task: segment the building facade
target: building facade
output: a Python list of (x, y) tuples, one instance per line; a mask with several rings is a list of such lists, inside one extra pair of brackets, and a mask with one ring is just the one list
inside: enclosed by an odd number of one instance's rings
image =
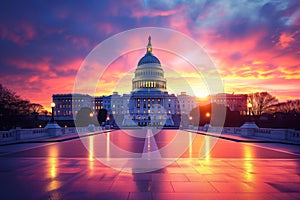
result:
[(167, 91), (167, 81), (164, 76), (164, 71), (158, 58), (153, 55), (152, 50), (151, 37), (149, 36), (148, 40), (148, 44), (146, 48), (146, 53), (139, 61), (137, 67), (135, 71), (135, 75), (132, 81), (132, 90), (129, 101), (128, 107), (128, 111), (125, 115), (122, 125), (125, 126), (174, 126), (174, 122), (171, 116), (176, 113), (176, 105), (177, 100), (175, 95), (169, 95)]
[(54, 94), (52, 97), (55, 104), (54, 112), (54, 116), (55, 116), (57, 120), (72, 120), (74, 115), (75, 116), (76, 116), (79, 110), (84, 107), (92, 107), (92, 103), (93, 97), (89, 95), (79, 94)]
[(246, 94), (233, 94), (219, 93), (221, 94), (212, 95), (211, 98), (212, 103), (214, 103), (226, 106), (227, 107), (232, 111), (237, 111), (242, 115), (246, 115), (247, 113), (247, 101), (248, 95)]

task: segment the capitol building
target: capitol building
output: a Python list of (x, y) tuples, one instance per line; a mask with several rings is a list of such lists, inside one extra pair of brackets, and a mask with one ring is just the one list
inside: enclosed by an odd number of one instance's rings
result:
[(174, 122), (171, 116), (177, 113), (180, 113), (180, 110), (177, 110), (178, 106), (178, 101), (174, 95), (169, 95), (167, 91), (167, 82), (164, 76), (164, 71), (158, 58), (154, 56), (152, 52), (151, 37), (149, 36), (148, 40), (148, 44), (146, 48), (146, 54), (139, 60), (138, 65), (135, 71), (135, 75), (132, 81), (132, 89), (131, 96), (128, 105), (129, 111), (124, 118), (123, 125), (127, 125), (150, 126), (174, 126)]
[(90, 108), (96, 116), (100, 109), (106, 109), (111, 120), (111, 123), (117, 123), (116, 126), (161, 126), (174, 127), (187, 120), (192, 109), (197, 107), (196, 97), (190, 96), (183, 92), (179, 95), (169, 94), (167, 90), (167, 81), (164, 75), (164, 71), (160, 61), (155, 55), (154, 57), (151, 41), (151, 37), (149, 36), (145, 54), (138, 62), (132, 81), (132, 90), (130, 94), (119, 95), (116, 91), (111, 95), (94, 97), (84, 94), (53, 94), (53, 101), (57, 105), (54, 109), (54, 114), (57, 120), (67, 120), (76, 119), (76, 116), (80, 109), (86, 107)]
[[(188, 95), (184, 91), (177, 95), (168, 93), (167, 88), (167, 81), (164, 75), (164, 70), (159, 59), (153, 54), (153, 50), (151, 42), (151, 37), (149, 36), (145, 54), (138, 62), (132, 81), (132, 90), (130, 94), (126, 94), (120, 95), (116, 92), (108, 96), (99, 96), (93, 97), (86, 94), (54, 94), (52, 97), (55, 104), (54, 113), (56, 120), (71, 120), (75, 119), (78, 112), (83, 108), (90, 108), (96, 117), (100, 109), (105, 109), (108, 111), (109, 123), (112, 125), (127, 127), (143, 126), (160, 127), (186, 127), (189, 123), (191, 109), (198, 108), (197, 97)], [(243, 96), (243, 101), (237, 100), (232, 101), (231, 107), (235, 109), (237, 103), (245, 105)], [(226, 95), (222, 95), (216, 103), (220, 102), (227, 106)], [(234, 99), (238, 96), (234, 95)]]

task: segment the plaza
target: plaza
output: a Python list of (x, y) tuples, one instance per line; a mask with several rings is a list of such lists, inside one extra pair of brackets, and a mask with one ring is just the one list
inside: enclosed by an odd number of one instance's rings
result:
[[(170, 130), (140, 129), (138, 130), (115, 130), (103, 132), (89, 133), (80, 137), (75, 133), (65, 136), (40, 140), (18, 144), (4, 145), (0, 146), (0, 155), (1, 199), (125, 199), (254, 199), (299, 199), (300, 191), (300, 156), (299, 145), (285, 145), (274, 142), (263, 143), (263, 140), (249, 140), (241, 138), (239, 142), (233, 141), (230, 136), (221, 138), (207, 136), (201, 131), (197, 133), (183, 130)], [(186, 147), (180, 156), (171, 145)], [(118, 147), (124, 151), (114, 151), (113, 146)], [(188, 140), (176, 140), (181, 135)], [(167, 165), (154, 165), (168, 161)], [(214, 143), (210, 148), (206, 148)], [(163, 150), (166, 146), (168, 150)]]

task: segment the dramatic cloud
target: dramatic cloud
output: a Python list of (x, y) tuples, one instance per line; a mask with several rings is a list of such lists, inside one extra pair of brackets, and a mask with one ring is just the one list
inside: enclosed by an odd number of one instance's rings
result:
[[(255, 1), (245, 0), (239, 1), (229, 0), (197, 1), (179, 0), (175, 1), (165, 0), (155, 0), (131, 1), (78, 1), (70, 2), (8, 1), (1, 4), (0, 13), (0, 73), (1, 83), (24, 97), (48, 107), (52, 94), (72, 92), (77, 71), (86, 56), (97, 44), (115, 34), (129, 29), (149, 26), (169, 28), (179, 31), (193, 38), (207, 51), (216, 65), (224, 81), (226, 92), (245, 93), (266, 90), (277, 96), (282, 101), (288, 99), (300, 98), (299, 86), (300, 72), (300, 2), (291, 0), (285, 1), (275, 1), (269, 0)], [(118, 88), (112, 88), (114, 83), (129, 81), (137, 62), (144, 52), (138, 51), (123, 56), (111, 65), (99, 82), (103, 87), (97, 87), (97, 94), (108, 94), (112, 91), (129, 92), (131, 84), (119, 84)], [(197, 82), (197, 76), (192, 69), (184, 70), (187, 64), (165, 53), (157, 51), (155, 53), (166, 67), (170, 86), (178, 80), (175, 74), (171, 75), (170, 66), (176, 65), (175, 73), (181, 73), (188, 83), (199, 91), (194, 94), (201, 95), (206, 94), (205, 87), (202, 83)], [(135, 42), (138, 38), (132, 38), (128, 43)], [(139, 37), (145, 38), (146, 45), (148, 35)], [(170, 46), (177, 44), (175, 40)], [(155, 49), (155, 38), (153, 40)]]

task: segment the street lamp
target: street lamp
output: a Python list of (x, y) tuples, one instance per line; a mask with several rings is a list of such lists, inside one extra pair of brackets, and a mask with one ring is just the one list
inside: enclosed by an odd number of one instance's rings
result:
[(55, 103), (53, 102), (51, 102), (52, 114), (52, 116), (50, 122), (54, 123), (54, 113)]
[(255, 123), (253, 119), (251, 117), (252, 108), (253, 106), (251, 102), (249, 101), (246, 106), (247, 106), (248, 112), (248, 116), (246, 112), (246, 120), (242, 126), (241, 125), (242, 133), (242, 134), (247, 135), (254, 135), (254, 130), (258, 128), (258, 127)]
[(253, 104), (252, 106), (251, 102), (248, 102), (247, 106), (248, 110), (249, 117), (251, 115), (251, 111)]
[(92, 111), (89, 115), (91, 118), (95, 115), (93, 113)]
[(193, 117), (191, 116), (189, 117), (190, 123), (191, 126), (192, 124)]
[(64, 134), (64, 132), (62, 131), (60, 126), (55, 122), (54, 117), (54, 110), (55, 106), (56, 106), (54, 102), (53, 102), (50, 104), (52, 109), (52, 113), (51, 120), (49, 122), (45, 127), (45, 129), (47, 129), (49, 136), (53, 137)]
[(210, 117), (210, 113), (208, 111), (206, 114), (207, 119), (208, 118)]

